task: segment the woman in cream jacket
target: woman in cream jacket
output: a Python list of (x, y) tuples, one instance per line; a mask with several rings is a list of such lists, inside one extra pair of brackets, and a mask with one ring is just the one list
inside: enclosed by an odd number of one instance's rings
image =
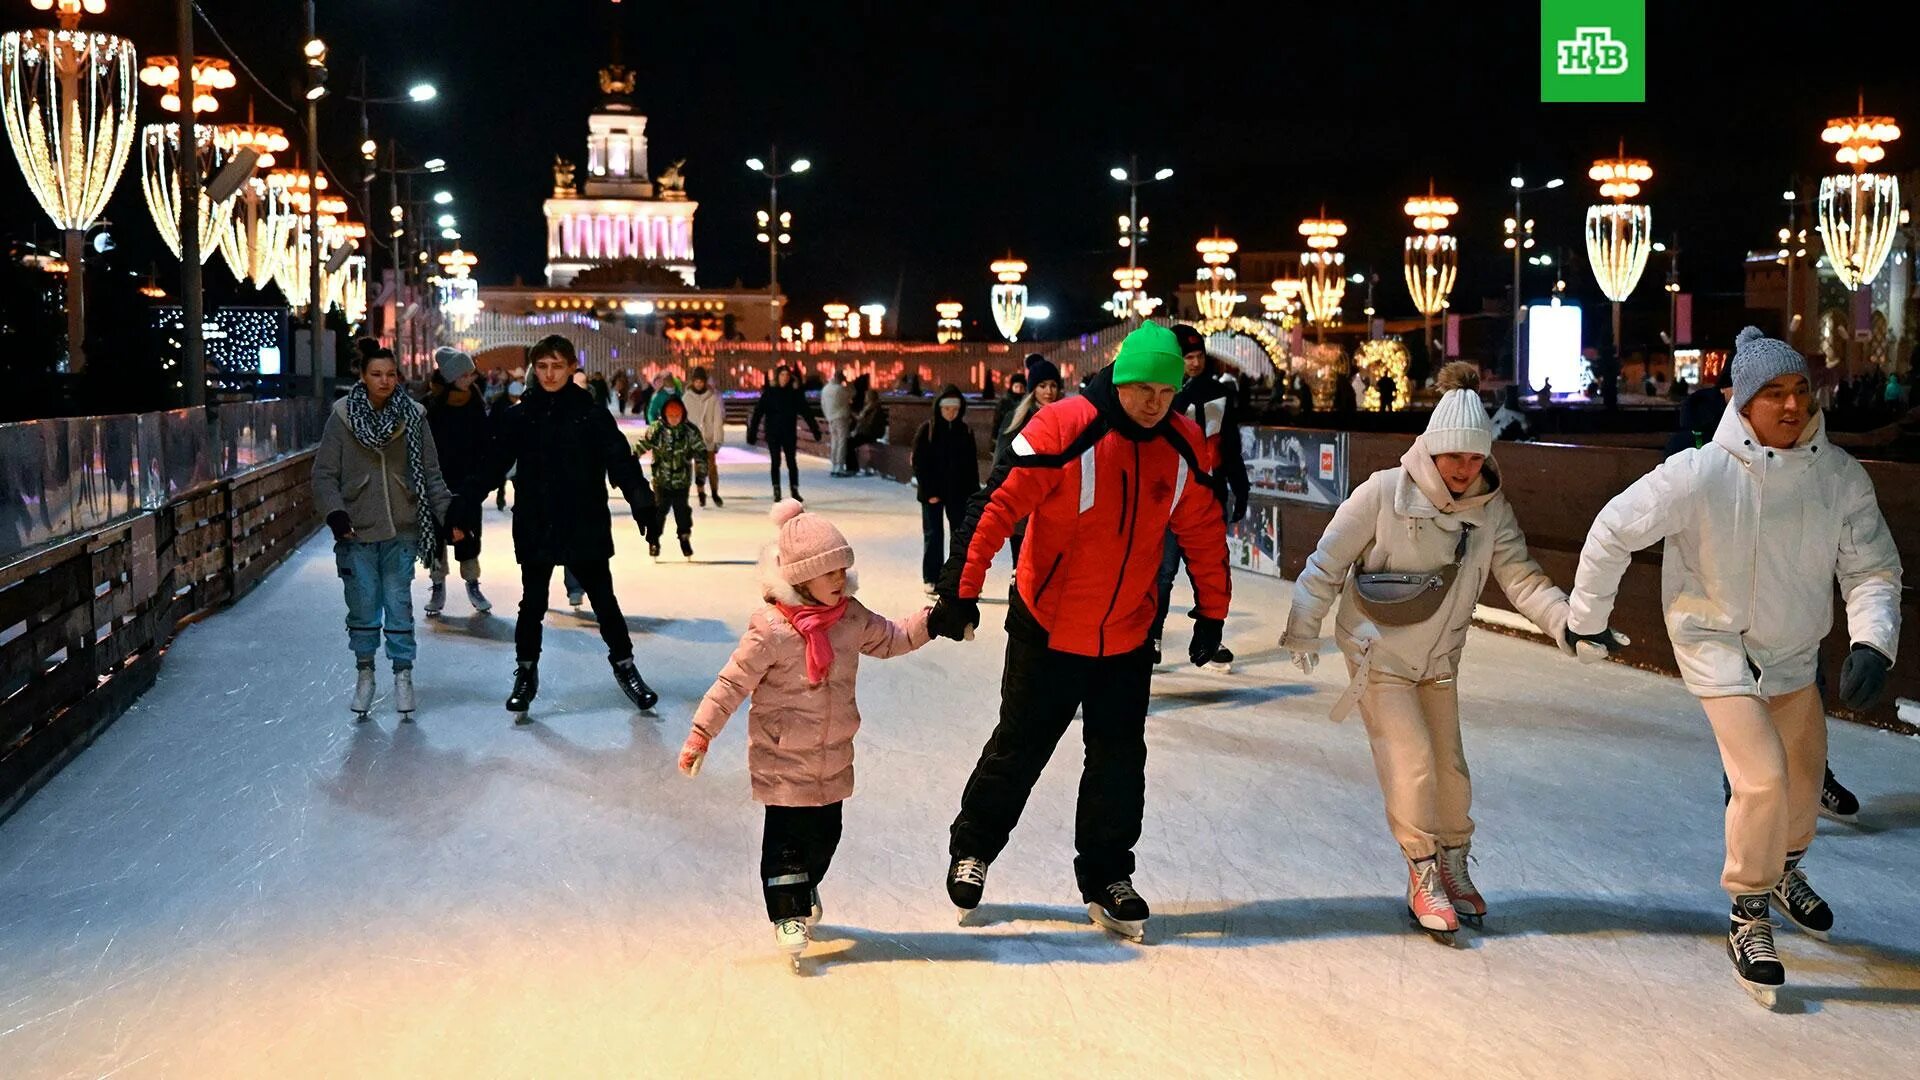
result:
[[(1460, 915), (1476, 923), (1487, 908), (1468, 875), (1471, 785), (1460, 734), (1456, 674), (1476, 601), (1490, 574), (1518, 610), (1558, 643), (1564, 639), (1567, 598), (1531, 557), (1490, 455), (1494, 432), (1477, 392), (1478, 370), (1465, 362), (1444, 367), (1437, 382), (1447, 392), (1399, 466), (1369, 476), (1341, 505), (1297, 581), (1283, 646), (1306, 673), (1317, 663), (1322, 623), (1339, 596), (1334, 635), (1352, 679), (1333, 713), (1340, 720), (1358, 705), (1368, 733), (1391, 829), (1408, 862), (1408, 912), (1420, 926), (1445, 938), (1458, 928)], [(1369, 615), (1357, 591), (1356, 574), (1386, 571), (1434, 575), (1457, 560), (1459, 569), (1436, 613), (1408, 625), (1389, 625)]]

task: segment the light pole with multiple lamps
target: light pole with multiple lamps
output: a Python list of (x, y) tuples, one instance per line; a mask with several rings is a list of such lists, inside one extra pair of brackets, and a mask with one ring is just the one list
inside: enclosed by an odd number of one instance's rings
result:
[(1521, 259), (1523, 249), (1530, 249), (1536, 244), (1532, 236), (1534, 221), (1523, 217), (1522, 202), (1523, 195), (1538, 193), (1564, 186), (1564, 178), (1555, 178), (1542, 185), (1529, 187), (1517, 170), (1508, 182), (1514, 193), (1513, 215), (1505, 221), (1506, 232), (1505, 245), (1513, 254), (1511, 307), (1512, 321), (1512, 344), (1515, 381), (1526, 386), (1521, 341), (1522, 308)]
[(1629, 201), (1639, 195), (1641, 183), (1651, 179), (1652, 171), (1646, 159), (1625, 157), (1623, 141), (1615, 157), (1595, 160), (1588, 177), (1598, 183), (1601, 198), (1609, 201), (1589, 206), (1586, 217), (1586, 249), (1590, 267), (1599, 286), (1612, 303), (1613, 368), (1616, 372), (1625, 359), (1622, 341), (1622, 305), (1641, 278), (1653, 247), (1650, 207)]
[(1128, 251), (1128, 269), (1137, 268), (1137, 248), (1146, 241), (1148, 222), (1138, 213), (1138, 190), (1144, 185), (1169, 179), (1173, 174), (1172, 168), (1161, 168), (1150, 177), (1143, 178), (1140, 174), (1136, 155), (1130, 155), (1128, 168), (1115, 167), (1110, 170), (1110, 177), (1129, 186), (1129, 210), (1127, 215), (1119, 219), (1120, 232), (1119, 245)]
[(770, 346), (777, 350), (780, 338), (781, 304), (778, 277), (778, 265), (781, 246), (790, 242), (790, 215), (782, 215), (778, 208), (778, 183), (781, 179), (807, 172), (812, 165), (805, 157), (794, 160), (784, 171), (780, 167), (776, 146), (771, 146), (767, 160), (752, 156), (745, 161), (751, 171), (767, 177), (769, 184), (769, 205), (762, 218), (758, 240), (767, 244), (769, 252), (769, 299), (771, 319), (769, 334)]
[(1347, 231), (1346, 223), (1338, 219), (1326, 218), (1323, 205), (1320, 217), (1304, 219), (1298, 229), (1309, 250), (1301, 256), (1303, 307), (1308, 318), (1315, 326), (1316, 344), (1323, 344), (1326, 324), (1340, 315), (1340, 308), (1346, 286), (1344, 253), (1335, 250)]
[[(371, 185), (380, 169), (379, 144), (370, 137), (368, 106), (431, 102), (438, 97), (437, 87), (429, 83), (420, 83), (413, 86), (403, 95), (376, 97), (369, 94), (367, 64), (364, 55), (359, 64), (359, 94), (348, 96), (358, 107), (360, 149), (363, 161), (359, 186), (361, 214), (372, 221)], [(395, 326), (383, 327), (398, 339), (397, 326), (399, 309), (396, 291)], [(389, 167), (398, 167), (398, 162), (392, 155), (393, 141), (389, 140)], [(399, 288), (398, 267), (399, 252), (395, 250), (396, 273), (395, 290)]]
[(1433, 318), (1448, 306), (1448, 297), (1457, 277), (1458, 253), (1456, 237), (1443, 234), (1460, 207), (1452, 197), (1436, 195), (1431, 180), (1428, 194), (1410, 198), (1403, 207), (1417, 233), (1405, 239), (1403, 258), (1404, 279), (1415, 308), (1423, 315), (1423, 357), (1430, 371), (1437, 371), (1434, 358)]

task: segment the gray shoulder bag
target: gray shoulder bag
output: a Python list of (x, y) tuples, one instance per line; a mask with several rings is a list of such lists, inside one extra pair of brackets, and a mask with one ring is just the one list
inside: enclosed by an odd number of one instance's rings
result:
[(1453, 562), (1432, 572), (1363, 572), (1355, 574), (1355, 598), (1361, 610), (1376, 624), (1386, 626), (1401, 626), (1418, 624), (1433, 616), (1445, 600), (1464, 560), (1473, 526), (1463, 523)]

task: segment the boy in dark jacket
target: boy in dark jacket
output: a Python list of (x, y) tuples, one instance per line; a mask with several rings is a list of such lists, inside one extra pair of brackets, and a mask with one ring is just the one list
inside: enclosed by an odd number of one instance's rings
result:
[(678, 395), (668, 393), (661, 409), (661, 417), (636, 443), (636, 452), (649, 451), (653, 454), (652, 475), (656, 509), (648, 534), (649, 554), (657, 559), (662, 551), (660, 541), (668, 511), (672, 511), (683, 556), (689, 558), (694, 554), (691, 544), (692, 514), (688, 499), (695, 462), (704, 460), (707, 452), (704, 439), (696, 426), (687, 421), (687, 409)]
[[(434, 353), (436, 368), (424, 408), (448, 488), (456, 492), (469, 490), (485, 470), (488, 454), (489, 419), (473, 360), (467, 353), (443, 346)], [(481, 615), (491, 611), (491, 605), (480, 589), (481, 520), (478, 514), (458, 523), (466, 535), (453, 545), (453, 558), (458, 562), (472, 609)], [(445, 608), (449, 562), (446, 547), (442, 544), (429, 568), (430, 594), (424, 612), (429, 616), (439, 616)]]
[(957, 541), (968, 501), (979, 488), (978, 455), (976, 440), (963, 419), (967, 406), (960, 389), (950, 383), (936, 400), (934, 416), (917, 430), (912, 448), (912, 464), (923, 521), (923, 584), (928, 595), (933, 595), (945, 561), (942, 517)]

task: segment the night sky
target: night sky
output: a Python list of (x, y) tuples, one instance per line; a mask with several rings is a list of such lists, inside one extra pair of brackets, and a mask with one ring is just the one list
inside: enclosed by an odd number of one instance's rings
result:
[[(1121, 252), (1114, 227), (1127, 193), (1107, 172), (1136, 151), (1143, 169), (1173, 166), (1175, 178), (1142, 190), (1154, 237), (1142, 253), (1158, 292), (1193, 276), (1195, 239), (1218, 227), (1248, 250), (1298, 247), (1297, 222), (1320, 206), (1349, 222), (1349, 264), (1379, 271), (1384, 314), (1411, 315), (1398, 270), (1404, 199), (1435, 181), (1461, 202), (1462, 275), (1456, 310), (1502, 294), (1511, 268), (1500, 242), (1514, 164), (1532, 184), (1562, 175), (1568, 186), (1530, 199), (1543, 245), (1578, 250), (1583, 207), (1595, 197), (1584, 169), (1621, 139), (1656, 169), (1646, 192), (1661, 239), (1679, 239), (1688, 290), (1738, 292), (1742, 254), (1786, 223), (1779, 195), (1790, 175), (1837, 170), (1818, 134), (1826, 117), (1851, 112), (1860, 87), (1870, 109), (1920, 126), (1920, 82), (1897, 53), (1822, 46), (1823, 20), (1805, 6), (1781, 14), (1752, 3), (1649, 3), (1649, 102), (1625, 106), (1538, 104), (1538, 3), (1472, 5), (1471, 17), (1434, 5), (1092, 5), (953, 5), (946, 14), (904, 10), (922, 5), (611, 3), (606, 0), (320, 0), (320, 32), (332, 47), (333, 87), (349, 90), (359, 55), (370, 58), (375, 94), (397, 94), (420, 79), (439, 84), (438, 102), (380, 108), (374, 133), (397, 136), (411, 158), (446, 157), (461, 228), (485, 283), (540, 280), (545, 257), (540, 201), (549, 192), (554, 154), (584, 161), (585, 124), (617, 17), (649, 127), (652, 172), (685, 157), (701, 284), (765, 287), (766, 257), (752, 235), (767, 185), (742, 164), (772, 144), (812, 159), (813, 171), (782, 185), (782, 202), (797, 218), (782, 283), (810, 315), (825, 301), (902, 303), (904, 334), (930, 335), (934, 300), (956, 298), (984, 317), (989, 261), (1010, 249), (1030, 263), (1034, 300), (1052, 304), (1064, 330), (1095, 326)], [(297, 0), (203, 0), (203, 7), (246, 62), (291, 101), (301, 33)], [(134, 36), (143, 53), (173, 50), (163, 6), (112, 0), (99, 26)], [(336, 170), (353, 171), (357, 121), (350, 102), (334, 96), (321, 108), (325, 153)], [(123, 248), (156, 248), (131, 164), (112, 209)], [(11, 168), (0, 189), (12, 234), (40, 216)], [(217, 117), (239, 118), (250, 95), (261, 120), (295, 125), (244, 79)], [(1914, 135), (1891, 145), (1887, 166), (1905, 171), (1920, 163)], [(1636, 300), (1657, 304), (1666, 266), (1656, 255)], [(1551, 285), (1545, 271), (1530, 271), (1530, 296)], [(8, 4), (8, 22), (41, 18)], [(1571, 284), (1599, 299), (1584, 270)], [(221, 52), (202, 29), (200, 50)]]

